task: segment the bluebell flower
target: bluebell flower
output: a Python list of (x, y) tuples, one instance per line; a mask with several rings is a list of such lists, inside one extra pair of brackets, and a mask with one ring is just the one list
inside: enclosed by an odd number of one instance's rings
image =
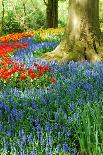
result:
[(63, 149), (62, 147), (63, 151), (64, 152), (66, 152), (64, 153), (68, 152), (68, 148), (69, 150), (68, 145), (66, 142), (63, 144)]
[(67, 133), (68, 138), (72, 133), (72, 130), (68, 130)]
[(75, 148), (74, 147), (73, 152), (74, 154), (72, 155), (77, 155), (77, 149)]
[(37, 130), (41, 130), (41, 125), (39, 123), (37, 126)]
[(38, 140), (42, 139), (42, 134), (39, 132), (37, 132), (37, 134)]
[(0, 101), (0, 108), (4, 107), (3, 106), (3, 102)]
[(12, 114), (9, 114), (8, 117), (8, 123), (11, 119), (12, 121)]
[(50, 126), (49, 122), (46, 122), (46, 123), (45, 127), (47, 131), (50, 131)]
[(46, 155), (50, 155), (48, 150), (46, 150)]
[(66, 130), (66, 128), (64, 124), (62, 127), (62, 131), (65, 132)]
[(83, 105), (83, 101), (79, 99), (78, 100), (78, 104), (79, 106)]
[(3, 143), (3, 148), (5, 152), (7, 149), (7, 144), (5, 140)]
[(36, 155), (35, 151), (32, 151), (30, 155)]
[(66, 120), (67, 118), (67, 114), (65, 112), (64, 117)]
[(70, 117), (68, 117), (68, 123), (71, 123), (72, 122), (72, 118)]
[(30, 133), (27, 138), (29, 143), (30, 143), (31, 139), (33, 138), (33, 134), (31, 133)]
[(53, 139), (52, 141), (52, 136), (49, 136), (48, 139), (50, 145), (52, 145)]
[(55, 119), (58, 119), (59, 117), (58, 113), (55, 113)]
[(27, 138), (24, 134), (22, 137), (22, 139), (25, 143), (27, 139)]
[(2, 123), (0, 121), (0, 131), (2, 131)]
[(59, 130), (58, 134), (58, 138), (61, 138), (61, 134)]
[(59, 143), (56, 148), (56, 150), (59, 154), (61, 147), (61, 145)]
[(2, 115), (2, 111), (0, 109), (0, 118)]
[(11, 113), (14, 117), (16, 113), (16, 109), (14, 107), (11, 111)]
[(52, 155), (52, 148), (50, 148), (49, 153), (51, 155)]
[(23, 146), (23, 145), (20, 139), (19, 138), (17, 142), (19, 146), (22, 150)]
[(5, 112), (10, 112), (10, 110), (9, 106), (6, 105), (4, 106)]
[(54, 128), (57, 129), (58, 129), (58, 125), (60, 124), (56, 123), (55, 122)]

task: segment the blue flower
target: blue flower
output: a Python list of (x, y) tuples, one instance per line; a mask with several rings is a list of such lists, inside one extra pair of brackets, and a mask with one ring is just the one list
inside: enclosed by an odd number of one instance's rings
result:
[(49, 136), (48, 139), (50, 145), (52, 145), (53, 139), (52, 141), (52, 136)]
[(55, 113), (55, 119), (57, 120), (59, 117), (58, 113)]
[(58, 138), (61, 138), (61, 134), (59, 130), (58, 134)]
[(27, 139), (27, 138), (24, 134), (22, 137), (22, 139), (25, 143)]
[(6, 105), (4, 106), (5, 112), (9, 112), (10, 110), (10, 108)]
[(61, 147), (61, 145), (59, 143), (56, 148), (56, 150), (59, 154)]
[(3, 106), (3, 102), (0, 102), (0, 108), (4, 107)]
[(2, 123), (0, 121), (0, 131), (2, 131)]
[(50, 130), (50, 126), (49, 122), (46, 122), (46, 123), (45, 127), (48, 132)]
[(0, 118), (2, 115), (2, 111), (0, 109)]
[(65, 112), (64, 117), (66, 120), (67, 118), (67, 114)]
[(66, 152), (64, 153), (68, 152), (68, 148), (69, 150), (68, 145), (66, 142), (63, 144), (63, 149), (62, 147), (63, 151), (64, 152)]
[(35, 151), (32, 151), (30, 155), (36, 155)]
[(64, 124), (62, 127), (63, 132), (67, 131), (66, 130), (66, 128)]
[(72, 133), (72, 130), (68, 130), (67, 133), (68, 138)]
[(72, 122), (72, 118), (68, 117), (68, 123), (71, 123)]

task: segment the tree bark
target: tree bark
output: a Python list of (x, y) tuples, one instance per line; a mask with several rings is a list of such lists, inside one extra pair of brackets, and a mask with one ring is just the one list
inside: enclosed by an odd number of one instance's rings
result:
[(58, 27), (58, 0), (48, 0), (48, 2), (46, 6), (47, 6), (46, 10), (47, 20), (47, 27), (50, 28), (54, 28)]
[(4, 23), (4, 11), (5, 13), (4, 6), (4, 0), (2, 0), (1, 4), (2, 2), (2, 17), (0, 23), (0, 36), (2, 33), (2, 31)]
[(68, 15), (68, 19), (65, 34), (65, 38), (55, 50), (49, 53), (45, 54), (42, 58), (48, 59), (50, 60), (54, 59), (60, 61), (68, 61), (72, 60), (77, 61), (82, 61), (87, 60), (93, 62), (97, 61), (101, 61), (101, 59), (99, 55), (98, 54), (98, 49), (100, 45), (101, 41), (100, 36), (101, 30), (100, 32), (99, 15), (99, 0), (69, 0)]
[(27, 23), (26, 25), (26, 19), (25, 19), (27, 15), (26, 10), (26, 2), (23, 2), (23, 6), (24, 14), (24, 19), (23, 23), (24, 27), (23, 25), (25, 32), (27, 29), (27, 25), (26, 27)]

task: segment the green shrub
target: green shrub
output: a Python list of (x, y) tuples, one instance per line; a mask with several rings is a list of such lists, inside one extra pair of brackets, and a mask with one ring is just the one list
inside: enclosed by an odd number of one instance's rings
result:
[(28, 27), (31, 29), (38, 29), (42, 27), (43, 28), (47, 27), (46, 26), (46, 18), (42, 11), (38, 9), (37, 10), (36, 9), (34, 13), (32, 13), (32, 15), (27, 18)]
[(14, 11), (8, 11), (6, 16), (4, 18), (4, 24), (2, 32), (4, 34), (15, 33), (19, 32), (23, 32), (23, 27), (21, 27), (20, 23), (17, 21), (16, 20), (15, 16), (13, 12)]

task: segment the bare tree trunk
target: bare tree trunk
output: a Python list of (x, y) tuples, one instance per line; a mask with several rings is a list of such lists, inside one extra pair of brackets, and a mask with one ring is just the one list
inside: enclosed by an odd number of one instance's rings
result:
[(86, 60), (94, 62), (97, 61), (101, 61), (101, 60), (100, 56), (98, 56), (98, 48), (100, 45), (100, 38), (99, 36), (101, 32), (100, 33), (99, 14), (99, 0), (69, 0), (69, 6), (68, 11), (69, 11), (68, 15), (67, 28), (66, 26), (65, 38), (55, 50), (50, 53), (48, 53), (42, 57), (50, 60), (55, 59), (59, 61), (65, 61), (71, 60), (78, 61), (82, 61)]
[(4, 15), (5, 11), (4, 6), (4, 0), (2, 0), (2, 17), (0, 23), (0, 34), (2, 34), (2, 31), (4, 23)]
[(23, 23), (24, 27), (24, 30), (27, 30), (26, 25), (26, 19), (25, 19), (27, 15), (26, 12), (26, 4), (27, 3), (23, 2), (23, 6), (24, 14), (24, 19)]
[(58, 0), (48, 0), (48, 3), (46, 3), (47, 8), (46, 8), (47, 22), (47, 27), (49, 28), (53, 28), (58, 27)]

